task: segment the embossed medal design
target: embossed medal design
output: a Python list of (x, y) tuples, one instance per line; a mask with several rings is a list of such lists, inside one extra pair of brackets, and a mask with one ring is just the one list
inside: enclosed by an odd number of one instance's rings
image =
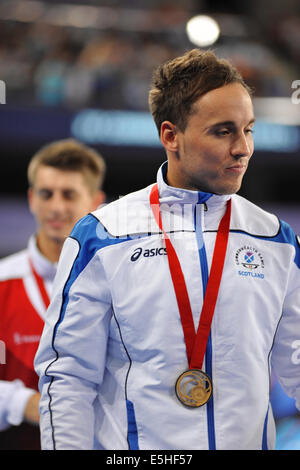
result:
[(181, 403), (189, 407), (198, 407), (202, 406), (207, 403), (212, 393), (212, 383), (210, 377), (204, 372), (198, 369), (190, 369), (181, 374), (177, 380), (175, 387), (177, 397)]

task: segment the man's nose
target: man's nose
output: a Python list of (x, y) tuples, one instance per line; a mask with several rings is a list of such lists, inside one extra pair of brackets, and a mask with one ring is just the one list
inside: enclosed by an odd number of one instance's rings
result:
[(248, 136), (243, 133), (242, 133), (237, 136), (232, 145), (231, 149), (231, 153), (234, 158), (238, 159), (244, 157), (250, 158), (253, 152), (252, 137), (250, 142), (249, 136)]
[(59, 193), (61, 192), (54, 192), (49, 200), (49, 205), (52, 210), (55, 211), (59, 212), (64, 210), (65, 208), (65, 200), (62, 194)]

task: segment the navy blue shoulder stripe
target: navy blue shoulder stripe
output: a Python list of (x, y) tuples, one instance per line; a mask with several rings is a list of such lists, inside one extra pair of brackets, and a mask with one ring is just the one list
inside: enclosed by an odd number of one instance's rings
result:
[(290, 226), (290, 225), (283, 221), (280, 221), (281, 225), (280, 235), (281, 235), (282, 240), (278, 240), (283, 242), (284, 243), (288, 243), (294, 246), (295, 248), (295, 256), (294, 261), (298, 268), (300, 269), (300, 248), (298, 238), (295, 234), (293, 230)]
[(72, 231), (69, 237), (76, 239), (81, 247), (85, 244), (87, 248), (92, 257), (97, 250), (105, 247), (111, 245), (130, 240), (132, 238), (129, 236), (121, 237), (117, 237), (110, 234), (97, 218), (92, 214), (88, 214), (77, 222)]

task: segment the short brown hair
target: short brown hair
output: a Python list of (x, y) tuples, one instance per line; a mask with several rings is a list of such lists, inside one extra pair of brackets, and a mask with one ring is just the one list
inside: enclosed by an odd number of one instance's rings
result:
[(224, 59), (218, 59), (212, 51), (202, 51), (198, 49), (194, 49), (177, 58), (168, 61), (160, 66), (154, 71), (152, 85), (149, 94), (149, 106), (157, 128), (160, 134), (161, 125), (166, 119), (179, 127), (180, 131), (184, 132), (194, 102), (203, 95), (212, 90), (228, 84), (237, 82), (244, 86), (251, 96), (252, 91), (244, 81), (237, 69), (228, 61)]
[(106, 170), (106, 165), (102, 156), (95, 150), (71, 138), (53, 142), (41, 148), (32, 158), (29, 164), (27, 173), (29, 185), (33, 187), (38, 168), (42, 165), (52, 167), (64, 171), (77, 171), (83, 174), (86, 183), (91, 193), (96, 192), (102, 186)]

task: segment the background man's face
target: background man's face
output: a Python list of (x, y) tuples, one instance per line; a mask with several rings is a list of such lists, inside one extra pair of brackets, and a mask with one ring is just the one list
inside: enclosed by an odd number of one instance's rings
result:
[(90, 211), (95, 209), (94, 202), (94, 197), (90, 192), (81, 173), (76, 171), (62, 171), (52, 167), (43, 165), (38, 168), (36, 175), (34, 186), (29, 191), (29, 202), (31, 211), (35, 216), (38, 227), (38, 233), (51, 240), (62, 243), (69, 234), (76, 222)]

